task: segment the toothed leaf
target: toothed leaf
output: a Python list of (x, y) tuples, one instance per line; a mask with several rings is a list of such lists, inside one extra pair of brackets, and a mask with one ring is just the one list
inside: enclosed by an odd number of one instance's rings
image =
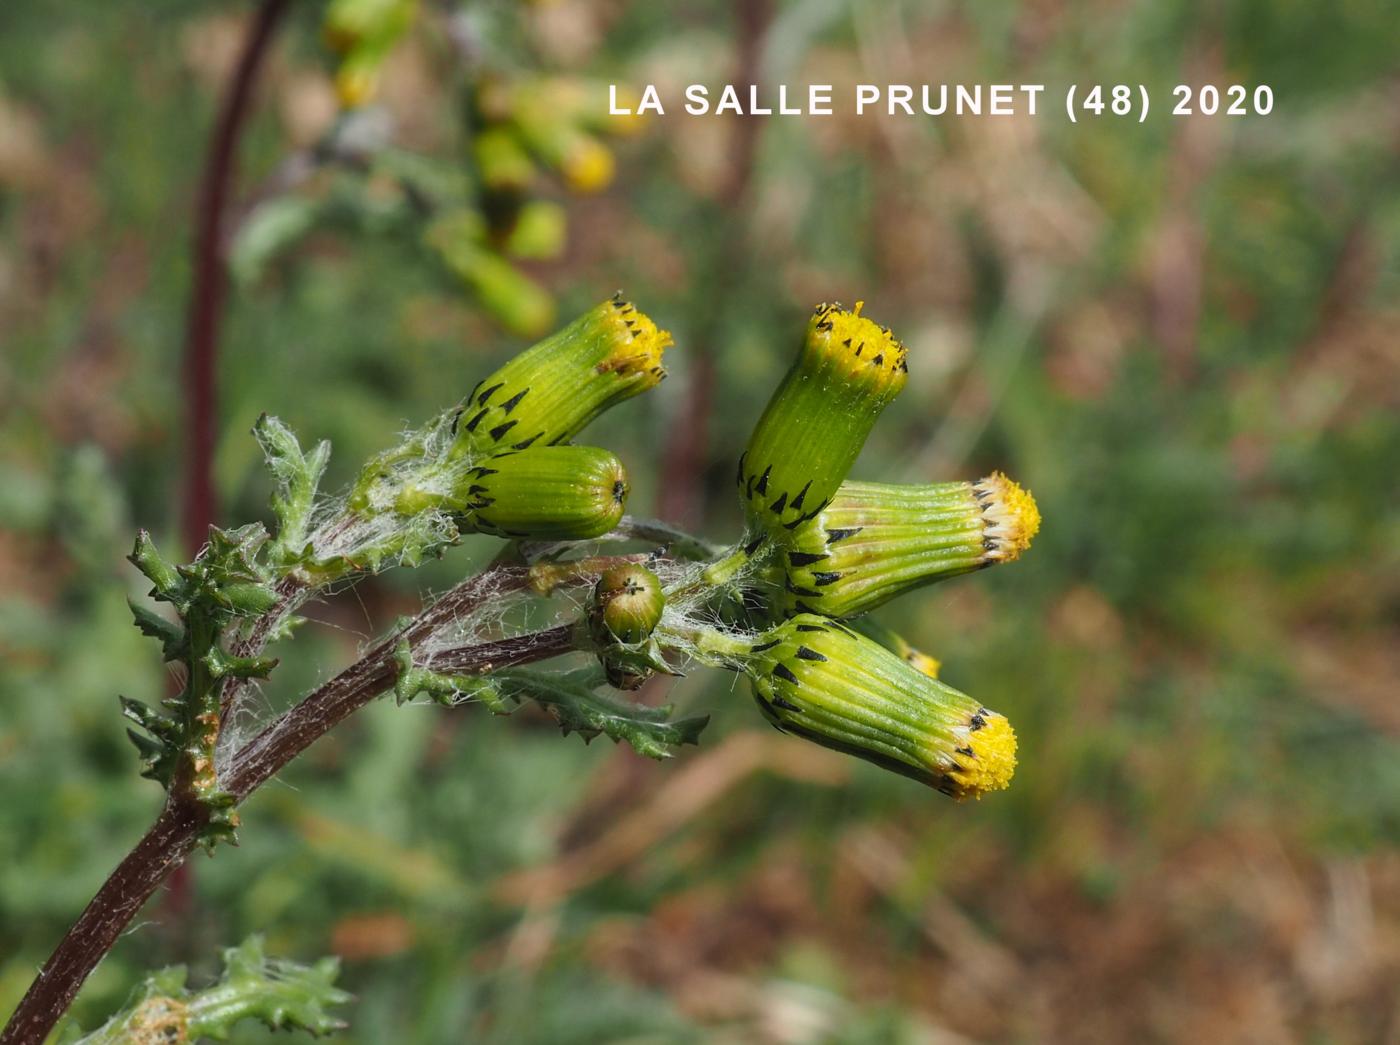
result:
[(217, 982), (201, 990), (189, 990), (184, 966), (170, 967), (149, 976), (128, 1005), (97, 1030), (79, 1040), (76, 1045), (120, 1045), (140, 1041), (166, 1041), (227, 1040), (238, 1022), (256, 1018), (271, 1030), (301, 1030), (320, 1036), (346, 1027), (331, 1010), (352, 1000), (352, 996), (333, 985), (340, 969), (337, 958), (324, 958), (310, 965), (266, 957), (261, 937), (253, 936), (238, 947), (224, 950), (224, 972)]
[(148, 531), (140, 530), (136, 537), (133, 552), (127, 557), (152, 583), (154, 587), (153, 595), (166, 601), (175, 601), (181, 594), (182, 587), (179, 574), (174, 566), (160, 555)]
[(286, 565), (309, 559), (311, 550), (306, 541), (306, 534), (318, 487), (330, 454), (330, 442), (321, 441), (308, 453), (304, 453), (293, 431), (277, 418), (263, 413), (253, 429), (276, 485), (270, 504), (278, 520), (277, 535), (270, 548), (273, 561)]
[(133, 616), (136, 627), (145, 635), (161, 641), (163, 658), (166, 662), (180, 659), (187, 650), (187, 636), (184, 628), (180, 625), (167, 620), (148, 608), (128, 598), (128, 604)]

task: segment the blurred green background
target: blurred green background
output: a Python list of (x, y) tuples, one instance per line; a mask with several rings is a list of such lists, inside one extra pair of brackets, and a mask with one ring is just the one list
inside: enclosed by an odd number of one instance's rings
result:
[[(734, 538), (733, 464), (814, 303), (858, 300), (909, 344), (910, 384), (878, 427), (855, 473), (866, 479), (973, 478), (1000, 467), (1035, 491), (1046, 521), (1022, 561), (903, 598), (880, 616), (944, 662), (944, 678), (1011, 717), (1022, 758), (1012, 790), (967, 805), (770, 731), (731, 676), (698, 671), (669, 697), (716, 715), (702, 747), (659, 765), (607, 744), (561, 739), (543, 718), (376, 704), (336, 731), (245, 807), (242, 839), (157, 898), (86, 986), (72, 1015), (90, 1028), (118, 1006), (147, 969), (178, 960), (211, 974), (218, 949), (261, 930), (277, 955), (343, 957), (353, 1042), (1400, 1042), (1400, 642), (1400, 50), (1400, 10), (1389, 0), (1337, 4), (824, 1), (429, 3), (387, 56), (372, 103), (340, 117), (319, 1), (299, 0), (270, 53), (241, 153), (232, 289), (219, 361), (218, 521), (264, 519), (267, 487), (248, 428), (264, 409), (334, 446), (332, 485), (407, 425), (457, 400), (550, 312), (565, 319), (621, 287), (675, 336), (670, 381), (590, 428), (633, 472), (633, 509)], [(9, 1012), (49, 949), (158, 809), (159, 788), (140, 779), (115, 696), (160, 697), (171, 683), (123, 602), (144, 587), (123, 558), (139, 525), (178, 545), (186, 444), (181, 356), (194, 190), (216, 106), (253, 8), (237, 1), (7, 0), (0, 8), (0, 1011)], [(626, 138), (595, 128), (617, 171), (601, 192), (547, 163), (509, 192), (483, 191), (481, 84), (584, 83), (767, 83), (1046, 82), (1039, 119), (655, 119)], [(347, 662), (364, 639), (496, 550), (483, 538), (426, 567), (370, 579), (325, 607), (267, 692), (275, 706)], [(1174, 84), (1271, 84), (1277, 103), (1268, 117), (1171, 118)], [(1070, 83), (1146, 83), (1155, 101), (1148, 120), (1065, 118), (1056, 96)], [(481, 217), (464, 266), (424, 236), (444, 208)], [(532, 202), (545, 245), (509, 241)]]

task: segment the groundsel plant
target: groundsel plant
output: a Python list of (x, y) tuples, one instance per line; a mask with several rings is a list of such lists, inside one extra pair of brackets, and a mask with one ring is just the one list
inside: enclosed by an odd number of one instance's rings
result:
[[(938, 662), (861, 615), (917, 587), (1015, 558), (1028, 547), (1040, 521), (1031, 495), (999, 473), (977, 481), (899, 487), (846, 479), (878, 416), (906, 383), (907, 351), (888, 329), (838, 305), (820, 305), (810, 319), (800, 351), (761, 416), (736, 467), (744, 535), (730, 548), (624, 514), (629, 478), (618, 456), (574, 441), (600, 413), (659, 384), (670, 336), (621, 296), (606, 301), (477, 382), (465, 397), (366, 463), (345, 492), (327, 496), (319, 488), (331, 449), (323, 442), (306, 451), (287, 425), (264, 415), (253, 428), (275, 482), (272, 530), (259, 523), (214, 530), (192, 563), (172, 564), (143, 531), (130, 559), (151, 583), (150, 603), (132, 603), (136, 624), (179, 669), (184, 689), (157, 707), (125, 697), (120, 702), (145, 769), (168, 792), (164, 812), (60, 944), (0, 1041), (40, 1042), (95, 964), (167, 874), (194, 849), (236, 840), (239, 803), (330, 728), (380, 694), (452, 705), (475, 701), (504, 716), (529, 701), (548, 710), (565, 734), (604, 735), (657, 759), (697, 741), (708, 719), (636, 703), (626, 695), (654, 676), (708, 666), (746, 674), (759, 710), (778, 729), (883, 766), (960, 799), (1007, 787), (1015, 765), (1016, 740), (1007, 719), (937, 679)], [(265, 647), (293, 635), (304, 604), (370, 574), (438, 557), (475, 533), (507, 541), (495, 561), (395, 627), (356, 661), (271, 722), (256, 723), (249, 695), (276, 668)], [(328, 966), (271, 976), (261, 952), (229, 951), (241, 1002), (220, 1008), (161, 973), (93, 1041), (137, 1019), (188, 1018), (182, 1035), (221, 1034), (243, 1015), (315, 1030), (329, 1029), (323, 1006), (339, 1001)], [(503, 624), (526, 602), (554, 608), (547, 627), (514, 632)], [(299, 986), (302, 1008), (276, 1007), (289, 982)], [(582, 655), (555, 671), (537, 665), (569, 653)], [(607, 545), (625, 541), (644, 550), (610, 555)]]

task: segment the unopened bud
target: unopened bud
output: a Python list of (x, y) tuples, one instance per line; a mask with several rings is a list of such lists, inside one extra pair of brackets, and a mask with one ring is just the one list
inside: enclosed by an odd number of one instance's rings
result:
[(979, 481), (921, 485), (844, 482), (828, 506), (796, 528), (783, 555), (783, 607), (789, 612), (813, 612), (839, 618), (864, 613), (911, 589), (993, 564), (1015, 560), (1030, 544), (1040, 525), (1040, 515), (1031, 494), (999, 472)]
[(559, 204), (551, 200), (529, 200), (520, 206), (504, 243), (504, 248), (512, 257), (535, 260), (547, 260), (559, 257), (565, 247), (567, 231), (567, 211)]
[(592, 309), (568, 326), (512, 359), (480, 384), (461, 405), (453, 425), (455, 457), (566, 442), (608, 407), (657, 385), (665, 376), (661, 358), (672, 337), (620, 296)]
[(659, 578), (650, 570), (639, 564), (629, 564), (611, 569), (602, 574), (594, 588), (594, 603), (591, 613), (595, 639), (600, 642), (619, 643), (630, 645), (642, 642), (650, 636), (659, 622), (665, 605), (665, 598)]
[[(617, 457), (604, 449), (582, 446), (545, 446), (499, 454), (468, 470), (442, 504), (461, 514), (463, 532), (476, 531), (510, 538), (544, 540), (581, 540), (600, 536), (614, 528), (622, 517), (628, 486), (625, 470)], [(406, 490), (397, 509), (406, 515), (432, 505), (420, 498), (433, 496), (416, 490)]]
[(612, 150), (595, 138), (585, 133), (577, 132), (560, 135), (552, 155), (547, 152), (546, 157), (556, 163), (567, 186), (576, 193), (593, 193), (602, 191), (613, 181), (616, 163)]
[(1015, 769), (1016, 740), (1008, 721), (971, 698), (916, 670), (900, 656), (837, 622), (810, 614), (792, 618), (762, 636), (743, 661), (762, 711), (777, 728), (855, 756), (920, 781), (957, 798), (974, 797), (1007, 787)]
[(446, 212), (430, 224), (425, 233), (425, 242), (436, 251), (447, 268), (457, 275), (485, 309), (509, 331), (527, 336), (537, 336), (554, 322), (555, 304), (552, 294), (486, 244), (486, 229), (479, 215), (463, 208)]
[(650, 570), (638, 564), (631, 564), (606, 571), (597, 582), (588, 616), (589, 629), (610, 683), (620, 689), (636, 689), (659, 668), (666, 667), (651, 639), (653, 632), (660, 621), (666, 600), (659, 578)]
[(861, 316), (861, 301), (852, 312), (835, 305), (821, 305), (810, 320), (803, 349), (775, 392), (753, 432), (738, 468), (738, 486), (752, 528), (786, 542), (794, 530), (817, 515), (834, 495), (858, 455), (877, 417), (902, 388), (907, 377), (906, 350), (890, 331)]
[(380, 69), (390, 50), (411, 26), (418, 10), (418, 0), (333, 0), (327, 8), (323, 22), (323, 37), (328, 47), (342, 56), (342, 63), (336, 75), (336, 90), (342, 105), (347, 108), (356, 108), (368, 102), (377, 88)]
[(535, 165), (528, 152), (518, 138), (507, 126), (490, 126), (481, 129), (473, 139), (472, 148), (477, 169), (485, 188), (495, 190), (523, 191), (535, 176)]

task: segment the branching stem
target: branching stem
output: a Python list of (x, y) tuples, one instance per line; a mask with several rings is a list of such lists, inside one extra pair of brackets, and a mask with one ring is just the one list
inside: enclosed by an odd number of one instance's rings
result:
[[(40, 1045), (71, 1003), (83, 982), (167, 876), (183, 863), (198, 841), (208, 809), (179, 796), (171, 799), (147, 833), (109, 877), (47, 961), (0, 1036), (0, 1045)], [(329, 730), (391, 686), (394, 678), (393, 650), (398, 641), (420, 639), (504, 591), (525, 586), (527, 572), (491, 570), (463, 582), (408, 624), (291, 708), (240, 749), (220, 775), (222, 783), (240, 803)], [(553, 657), (571, 650), (574, 628), (566, 625), (538, 632), (440, 652), (433, 660), (452, 671), (476, 674)]]

